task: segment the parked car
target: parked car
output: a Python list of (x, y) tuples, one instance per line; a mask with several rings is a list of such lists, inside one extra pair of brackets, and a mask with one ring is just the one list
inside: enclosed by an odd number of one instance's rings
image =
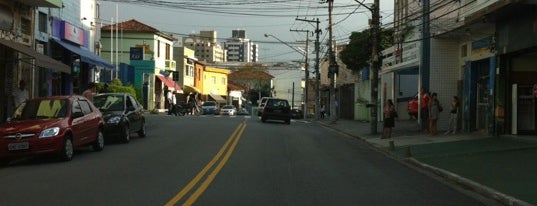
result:
[(105, 123), (104, 126), (104, 133), (106, 137), (114, 137), (119, 138), (122, 142), (127, 143), (131, 140), (131, 133), (137, 133), (139, 137), (146, 137), (145, 120), (143, 107), (130, 93), (104, 93), (102, 94), (98, 94), (93, 97), (93, 104), (102, 112)]
[(213, 101), (206, 101), (201, 105), (202, 113), (205, 114), (217, 114), (218, 112), (218, 106), (217, 102)]
[(21, 104), (15, 111), (11, 119), (6, 123), (0, 125), (0, 164), (6, 165), (12, 160), (17, 158), (29, 156), (49, 154), (55, 154), (63, 160), (68, 161), (73, 158), (75, 148), (88, 145), (92, 146), (93, 150), (100, 151), (104, 149), (104, 141), (103, 128), (104, 122), (101, 112), (89, 101), (84, 97), (76, 95), (69, 96), (54, 96), (37, 98), (29, 100)]
[(261, 120), (262, 122), (266, 122), (268, 120), (283, 120), (286, 124), (290, 124), (291, 120), (291, 109), (289, 104), (287, 100), (283, 99), (273, 98), (269, 98), (266, 102), (264, 106), (263, 111), (261, 115)]
[(247, 109), (243, 107), (243, 108), (238, 109), (237, 114), (238, 115), (249, 115), (250, 114)]
[(303, 114), (302, 110), (298, 109), (292, 109), (291, 112), (291, 118), (296, 119), (302, 119), (304, 116), (304, 112)]
[(262, 116), (261, 115), (263, 111), (264, 106), (266, 102), (269, 98), (270, 97), (262, 97), (259, 101), (257, 113), (258, 116)]
[(235, 106), (233, 105), (225, 105), (220, 109), (219, 114), (222, 115), (228, 115), (232, 116), (237, 114), (237, 110)]

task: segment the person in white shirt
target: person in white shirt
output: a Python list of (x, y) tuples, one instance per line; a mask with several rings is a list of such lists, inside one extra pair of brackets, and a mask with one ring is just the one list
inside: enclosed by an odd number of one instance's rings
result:
[(14, 89), (13, 92), (13, 100), (15, 108), (19, 107), (19, 105), (29, 99), (29, 93), (27, 89), (26, 91), (26, 84), (24, 80), (20, 80), (19, 85), (19, 87)]

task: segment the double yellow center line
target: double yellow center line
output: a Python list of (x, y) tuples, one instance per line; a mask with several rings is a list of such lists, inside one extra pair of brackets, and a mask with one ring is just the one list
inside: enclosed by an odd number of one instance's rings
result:
[[(183, 205), (191, 205), (199, 198), (212, 182), (223, 167), (226, 164), (234, 150), (242, 135), (246, 127), (246, 123), (242, 122), (234, 131), (224, 145), (208, 164), (204, 168), (176, 195), (169, 201), (164, 205), (168, 206), (172, 206), (176, 204), (183, 199), (184, 196), (189, 193), (193, 190), (195, 186), (198, 186), (196, 190), (184, 201)], [(198, 184), (204, 177), (205, 179), (199, 186)], [(213, 169), (210, 174), (206, 175), (211, 169)], [(217, 162), (219, 164), (212, 168)], [(222, 156), (225, 152), (225, 154), (222, 158)]]

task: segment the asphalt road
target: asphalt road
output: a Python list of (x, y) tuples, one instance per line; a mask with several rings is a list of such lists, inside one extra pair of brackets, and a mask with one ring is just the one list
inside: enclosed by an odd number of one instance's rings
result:
[(135, 134), (129, 144), (108, 143), (102, 152), (93, 152), (88, 147), (77, 151), (72, 162), (59, 162), (52, 158), (37, 158), (18, 161), (8, 167), (0, 168), (0, 206), (28, 205), (180, 205), (184, 204), (205, 205), (391, 205), (485, 205), (443, 183), (372, 150), (362, 142), (325, 128), (316, 123), (293, 121), (290, 126), (280, 122), (261, 123), (257, 118), (217, 116), (148, 116), (147, 138), (136, 138)]

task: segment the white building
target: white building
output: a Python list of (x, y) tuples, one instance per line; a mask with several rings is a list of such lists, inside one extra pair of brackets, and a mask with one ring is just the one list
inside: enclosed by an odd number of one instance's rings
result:
[(224, 43), (224, 47), (227, 51), (227, 61), (232, 62), (258, 62), (258, 45), (253, 43), (250, 39), (248, 39), (244, 30), (232, 30), (232, 37)]

